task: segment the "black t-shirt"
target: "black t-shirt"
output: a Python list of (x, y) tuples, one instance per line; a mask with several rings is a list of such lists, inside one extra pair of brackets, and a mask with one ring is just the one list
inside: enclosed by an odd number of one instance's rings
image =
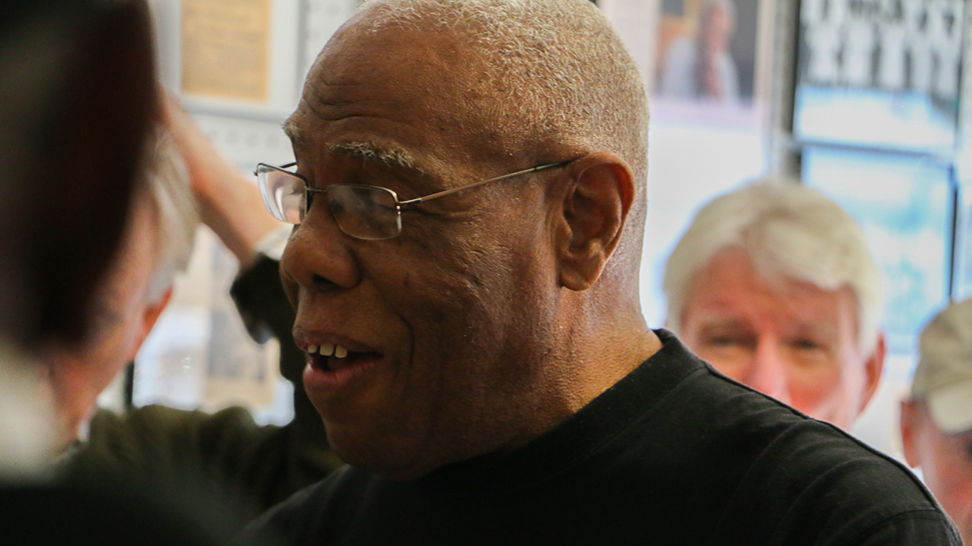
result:
[(300, 492), (250, 525), (243, 542), (278, 532), (294, 545), (477, 545), (538, 544), (805, 545), (886, 544), (959, 545), (961, 539), (930, 495), (907, 469), (828, 424), (812, 420), (789, 407), (722, 376), (687, 351), (670, 333), (658, 330), (664, 348), (569, 419), (512, 453), (485, 456), (446, 467), (416, 481), (394, 482), (353, 466), (340, 471), (321, 483)]
[[(48, 482), (0, 481), (0, 542), (5, 546), (172, 546), (216, 546), (225, 544), (237, 527), (214, 506), (202, 504), (202, 499), (183, 494), (174, 495), (170, 492), (118, 481), (108, 475), (69, 476)], [(262, 541), (272, 546), (273, 541)]]

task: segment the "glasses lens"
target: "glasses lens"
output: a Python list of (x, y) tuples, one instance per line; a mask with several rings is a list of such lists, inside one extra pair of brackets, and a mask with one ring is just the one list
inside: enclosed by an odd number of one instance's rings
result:
[(273, 167), (260, 164), (257, 169), (257, 175), (265, 206), (279, 220), (293, 224), (299, 224), (303, 217), (306, 199), (305, 182), (299, 177)]
[(329, 200), (329, 207), (339, 227), (347, 234), (356, 238), (372, 240), (393, 238), (401, 232), (401, 223), (397, 199), (394, 193), (384, 188), (350, 185), (332, 185), (327, 188)]

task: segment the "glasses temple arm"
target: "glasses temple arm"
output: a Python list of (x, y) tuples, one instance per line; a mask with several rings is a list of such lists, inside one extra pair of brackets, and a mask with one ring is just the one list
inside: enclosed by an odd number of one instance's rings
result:
[(458, 187), (445, 190), (425, 196), (405, 201), (400, 202), (399, 206), (415, 205), (424, 202), (446, 196), (460, 191), (475, 188), (493, 182), (515, 177), (526, 174), (563, 166), (572, 161), (563, 161), (555, 163), (541, 165), (522, 170)]
[(262, 163), (258, 163), (254, 171), (254, 175), (259, 176), (259, 171), (261, 166), (280, 171), (296, 176), (301, 176), (296, 173), (291, 172), (284, 169), (286, 169), (295, 166), (297, 162), (291, 162), (283, 165), (277, 166), (264, 163), (260, 162)]

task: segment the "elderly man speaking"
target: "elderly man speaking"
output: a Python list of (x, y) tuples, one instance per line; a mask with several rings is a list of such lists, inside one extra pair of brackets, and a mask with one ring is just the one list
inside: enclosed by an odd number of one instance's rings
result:
[(276, 530), (291, 544), (681, 544), (958, 544), (957, 534), (935, 502), (907, 470), (831, 428), (721, 376), (690, 354), (670, 333), (648, 329), (639, 308), (638, 275), (646, 209), (647, 103), (633, 60), (597, 8), (583, 0), (381, 0), (365, 4), (328, 42), (308, 77), (301, 103), (286, 125), (297, 157), (296, 165), (257, 168), (268, 205), (279, 218), (297, 223), (282, 259), (282, 276), (298, 312), (293, 337), (307, 355), (304, 385), (325, 423), (332, 448), (352, 465), (293, 497), (252, 524), (246, 539)]

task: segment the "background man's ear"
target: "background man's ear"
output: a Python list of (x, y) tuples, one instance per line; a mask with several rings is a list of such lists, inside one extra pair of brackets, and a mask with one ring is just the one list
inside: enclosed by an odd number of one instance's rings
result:
[(560, 266), (560, 285), (573, 290), (584, 290), (592, 286), (599, 277), (607, 260), (616, 247), (634, 198), (635, 188), (631, 171), (620, 158), (609, 152), (595, 152), (574, 162), (568, 168), (572, 178), (563, 197), (561, 222), (563, 229), (558, 231), (557, 249)]
[(859, 413), (863, 411), (875, 393), (877, 389), (882, 376), (886, 353), (886, 335), (881, 331), (874, 349), (865, 364), (866, 369), (865, 386), (859, 410)]
[(158, 301), (147, 306), (140, 317), (141, 323), (138, 334), (129, 356), (129, 362), (134, 361), (135, 356), (171, 299), (173, 289), (170, 287), (162, 297)]
[(920, 461), (917, 454), (916, 443), (917, 428), (918, 426), (917, 420), (922, 417), (918, 413), (922, 410), (917, 406), (921, 403), (910, 400), (902, 400), (900, 408), (900, 424), (903, 454), (909, 466), (914, 467), (919, 466)]

